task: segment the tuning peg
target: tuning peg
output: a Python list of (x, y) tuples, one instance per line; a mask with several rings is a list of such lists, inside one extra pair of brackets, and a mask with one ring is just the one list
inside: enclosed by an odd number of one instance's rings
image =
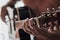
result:
[(43, 14), (40, 16), (45, 16), (47, 14)]
[(59, 25), (54, 25), (54, 31), (59, 31)]
[(49, 22), (48, 24), (51, 29), (51, 31), (54, 31), (54, 26), (53, 22)]
[(55, 8), (52, 8), (53, 11), (55, 11)]
[(52, 25), (52, 22), (49, 22), (48, 25)]
[(47, 16), (47, 12), (43, 12), (43, 14), (41, 15)]
[(50, 12), (49, 14), (47, 14), (48, 17), (52, 17), (51, 16)]
[(60, 11), (60, 6), (58, 8)]
[(56, 17), (57, 17), (57, 13), (53, 13), (53, 16)]
[(56, 29), (59, 30), (59, 26), (58, 21), (55, 21)]
[(47, 26), (46, 22), (45, 24), (44, 22), (43, 27), (46, 28)]
[(47, 10), (48, 13), (50, 11), (48, 7)]
[(56, 24), (57, 26), (58, 22), (57, 20), (53, 22), (55, 23), (53, 24)]

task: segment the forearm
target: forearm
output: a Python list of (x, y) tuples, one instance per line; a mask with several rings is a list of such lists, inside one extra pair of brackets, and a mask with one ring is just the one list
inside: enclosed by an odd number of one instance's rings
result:
[(5, 17), (7, 14), (7, 9), (6, 8), (8, 7), (4, 6), (3, 6), (1, 10), (1, 17), (2, 21), (6, 22), (5, 21)]

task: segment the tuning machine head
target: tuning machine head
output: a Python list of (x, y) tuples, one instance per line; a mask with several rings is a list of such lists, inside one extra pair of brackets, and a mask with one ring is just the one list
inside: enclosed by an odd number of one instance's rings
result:
[(60, 11), (60, 6), (58, 8)]
[(51, 17), (52, 16), (50, 12), (48, 15), (47, 13), (47, 17)]
[(50, 11), (48, 7), (47, 10), (48, 13)]
[(52, 11), (55, 12), (55, 8), (52, 8)]
[(50, 22), (47, 24), (51, 26), (52, 24), (52, 22)]
[(55, 23), (53, 24), (58, 25), (58, 21), (57, 20), (53, 22)]
[(53, 13), (53, 16), (56, 17), (57, 17), (57, 13)]

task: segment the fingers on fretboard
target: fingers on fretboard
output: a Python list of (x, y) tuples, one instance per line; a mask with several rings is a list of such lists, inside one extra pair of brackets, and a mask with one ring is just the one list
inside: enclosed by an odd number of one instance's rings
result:
[(41, 14), (42, 15), (36, 18), (36, 21), (39, 21), (34, 23), (38, 23), (36, 24), (39, 25), (40, 29), (42, 27), (47, 28), (51, 28), (52, 31), (54, 31), (54, 27), (56, 27), (57, 30), (59, 30), (60, 24), (60, 9), (51, 11), (50, 12), (48, 8), (47, 10), (49, 11), (45, 12), (44, 12)]

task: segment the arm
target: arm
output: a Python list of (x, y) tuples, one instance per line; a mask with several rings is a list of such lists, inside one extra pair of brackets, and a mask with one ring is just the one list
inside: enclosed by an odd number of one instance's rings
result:
[(3, 5), (1, 12), (1, 18), (5, 23), (5, 17), (7, 14), (7, 9), (6, 8), (8, 7), (4, 6)]
[(6, 14), (7, 15), (10, 21), (10, 18), (7, 10), (7, 6), (3, 6), (2, 9), (1, 13), (1, 17), (2, 21), (6, 22), (5, 19)]

